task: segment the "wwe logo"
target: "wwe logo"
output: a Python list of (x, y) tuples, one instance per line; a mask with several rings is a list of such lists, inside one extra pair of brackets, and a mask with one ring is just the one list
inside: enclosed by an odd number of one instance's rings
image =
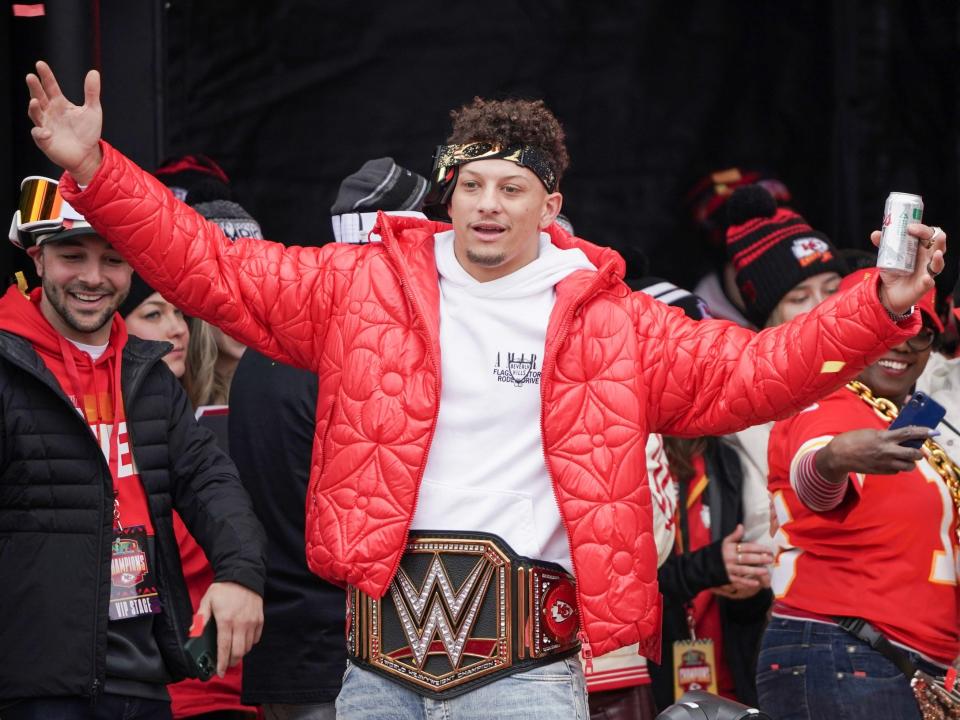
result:
[[(434, 637), (438, 634), (453, 668), (458, 668), (467, 639), (474, 624), (494, 571), (494, 566), (481, 557), (458, 591), (454, 591), (439, 558), (435, 554), (421, 587), (417, 589), (404, 571), (400, 570), (391, 586), (391, 593), (408, 642), (418, 667), (422, 669)], [(411, 616), (408, 606), (412, 608), (415, 618)], [(418, 633), (417, 626), (424, 628)]]

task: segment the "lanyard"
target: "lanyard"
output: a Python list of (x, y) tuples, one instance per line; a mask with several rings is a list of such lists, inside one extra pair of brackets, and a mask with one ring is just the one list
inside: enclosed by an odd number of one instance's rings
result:
[[(709, 483), (709, 478), (705, 472), (696, 479), (691, 488), (690, 482), (684, 479), (678, 482), (679, 495), (677, 504), (676, 539), (676, 546), (675, 550), (678, 555), (691, 550), (690, 545), (689, 511), (703, 495)], [(690, 639), (696, 642), (697, 638), (695, 629), (696, 621), (693, 612), (693, 604), (692, 599), (684, 603), (684, 608), (688, 626)], [(684, 535), (688, 538), (686, 551), (684, 545)]]

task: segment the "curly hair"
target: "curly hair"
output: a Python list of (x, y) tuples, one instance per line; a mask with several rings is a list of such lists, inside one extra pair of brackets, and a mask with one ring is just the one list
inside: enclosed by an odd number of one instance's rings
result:
[(542, 100), (511, 99), (507, 100), (486, 100), (476, 96), (472, 103), (450, 113), (453, 126), (448, 142), (457, 144), (481, 141), (496, 142), (506, 147), (518, 144), (535, 146), (546, 154), (559, 181), (569, 164), (569, 157), (565, 144), (565, 133), (560, 123)]

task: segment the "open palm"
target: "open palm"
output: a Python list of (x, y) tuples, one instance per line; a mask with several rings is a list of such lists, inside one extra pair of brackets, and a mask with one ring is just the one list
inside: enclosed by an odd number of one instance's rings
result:
[(84, 105), (76, 106), (64, 96), (50, 67), (41, 60), (37, 65), (37, 74), (28, 74), (26, 80), (30, 95), (28, 114), (35, 126), (31, 132), (36, 144), (52, 162), (70, 172), (79, 183), (84, 184), (90, 181), (101, 160), (99, 144), (102, 130), (102, 111), (100, 103), (100, 77), (98, 72), (90, 71), (84, 80)]

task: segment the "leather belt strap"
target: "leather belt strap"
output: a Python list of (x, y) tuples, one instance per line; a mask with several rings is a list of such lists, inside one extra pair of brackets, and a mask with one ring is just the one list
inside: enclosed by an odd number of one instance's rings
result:
[(574, 578), (559, 565), (520, 557), (497, 535), (485, 533), (459, 533), (422, 531), (411, 533), (398, 570), (384, 597), (378, 600), (353, 587), (348, 588), (348, 651), (351, 661), (406, 686), (424, 696), (440, 699), (450, 698), (503, 677), (573, 655), (579, 650), (577, 600)]

